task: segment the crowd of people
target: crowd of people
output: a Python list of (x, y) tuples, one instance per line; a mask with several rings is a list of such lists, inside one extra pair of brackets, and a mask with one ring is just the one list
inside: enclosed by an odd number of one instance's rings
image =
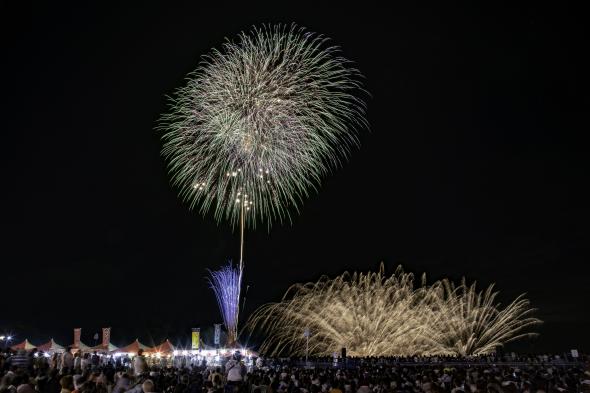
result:
[(215, 365), (185, 363), (181, 366), (149, 363), (141, 351), (127, 362), (116, 361), (111, 357), (104, 357), (97, 353), (75, 354), (69, 349), (63, 353), (46, 356), (33, 351), (29, 352), (4, 353), (0, 358), (0, 393), (562, 393), (567, 392), (590, 393), (590, 372), (585, 358), (576, 363), (556, 362), (556, 358), (537, 357), (520, 358), (521, 365), (487, 361), (472, 361), (458, 362), (462, 359), (420, 358), (370, 358), (348, 363), (342, 362), (312, 367), (293, 360), (259, 359), (246, 364), (239, 352)]

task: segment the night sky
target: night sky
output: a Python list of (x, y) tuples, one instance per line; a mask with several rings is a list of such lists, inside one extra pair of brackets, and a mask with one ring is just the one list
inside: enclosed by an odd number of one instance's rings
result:
[(330, 37), (365, 75), (371, 131), (361, 134), (362, 147), (309, 198), (291, 224), (247, 232), (245, 285), (249, 285), (245, 315), (265, 302), (278, 300), (290, 284), (353, 270), (375, 270), (383, 260), (389, 273), (399, 264), (416, 273), (427, 272), (430, 279), (467, 277), (483, 286), (496, 282), (503, 303), (525, 292), (545, 323), (537, 329), (541, 337), (511, 345), (508, 349), (539, 351), (590, 350), (590, 300), (589, 158), (584, 136), (588, 131), (588, 69), (584, 13), (564, 8), (479, 8), (365, 9), (363, 2), (350, 6), (304, 5), (256, 6), (247, 1), (240, 8), (221, 1), (218, 8), (202, 8), (199, 1), (188, 7), (130, 6), (74, 8), (52, 4), (11, 6), (3, 1), (0, 9), (3, 81), (2, 108), (1, 274), (2, 280), (0, 329), (39, 343), (52, 337), (64, 344), (71, 344), (73, 327), (83, 327), (83, 341), (94, 344), (90, 337), (103, 326), (113, 326), (112, 341), (120, 345), (137, 337), (149, 344), (167, 337), (186, 343), (192, 326), (204, 329), (221, 320), (213, 294), (205, 282), (206, 270), (239, 258), (239, 236), (229, 225), (191, 211), (179, 200), (167, 174), (155, 121), (167, 107), (166, 99), (211, 48), (255, 24), (270, 22), (295, 23)]

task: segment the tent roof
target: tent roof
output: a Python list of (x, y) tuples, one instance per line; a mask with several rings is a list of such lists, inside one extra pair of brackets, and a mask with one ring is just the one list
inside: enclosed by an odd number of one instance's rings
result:
[(101, 344), (90, 348), (91, 350), (102, 351), (112, 352), (118, 350), (118, 347), (117, 347), (111, 343), (109, 343), (108, 346), (105, 346)]
[(87, 345), (80, 341), (79, 344), (79, 346), (77, 346), (74, 344), (71, 345), (71, 348), (74, 350), (87, 351), (91, 349), (91, 347), (87, 346)]
[(28, 341), (28, 339), (25, 339), (23, 342), (16, 344), (12, 346), (11, 347), (12, 350), (21, 350), (19, 349), (31, 350), (36, 348), (36, 346), (35, 346)]
[(166, 353), (170, 353), (177, 349), (175, 347), (167, 338), (165, 341), (158, 345), (153, 348), (153, 351), (158, 352)]
[(129, 353), (136, 353), (141, 349), (146, 352), (153, 352), (153, 348), (152, 348), (141, 343), (137, 339), (128, 345), (117, 349), (116, 352)]
[(52, 339), (50, 339), (50, 341), (41, 345), (40, 345), (36, 348), (41, 351), (48, 352), (60, 352), (65, 350), (66, 349), (62, 346), (58, 344)]

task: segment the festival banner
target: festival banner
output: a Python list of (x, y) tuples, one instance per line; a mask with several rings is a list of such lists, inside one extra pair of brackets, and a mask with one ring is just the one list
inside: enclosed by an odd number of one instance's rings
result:
[(214, 345), (220, 345), (221, 328), (221, 324), (215, 324), (214, 327), (215, 328), (214, 335)]
[(191, 346), (192, 350), (197, 350), (199, 349), (200, 333), (200, 328), (193, 328), (192, 331), (192, 335)]
[(78, 348), (80, 347), (81, 335), (81, 328), (75, 328), (74, 331), (74, 347)]
[(107, 328), (102, 328), (102, 346), (104, 347), (108, 347), (110, 343), (110, 332), (111, 328), (109, 327), (105, 327)]

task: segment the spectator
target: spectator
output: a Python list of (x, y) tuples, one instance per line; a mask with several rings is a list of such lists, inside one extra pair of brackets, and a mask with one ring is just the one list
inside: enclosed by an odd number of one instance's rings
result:
[(153, 381), (149, 379), (146, 379), (143, 383), (142, 385), (143, 393), (155, 393), (155, 387)]
[(84, 353), (81, 360), (81, 367), (82, 371), (85, 371), (90, 369), (91, 365), (91, 361), (90, 354), (88, 353)]
[(91, 359), (92, 369), (98, 368), (98, 367), (100, 363), (100, 357), (97, 352), (98, 351), (94, 351), (92, 356)]
[(62, 356), (61, 363), (62, 374), (67, 374), (67, 372), (73, 369), (74, 365), (74, 357), (71, 351), (71, 347), (67, 347), (65, 351)]
[(139, 376), (147, 372), (148, 371), (148, 367), (147, 362), (143, 354), (143, 349), (139, 349), (138, 352), (133, 361), (133, 365), (135, 376)]
[(590, 372), (584, 373), (589, 360), (585, 357), (576, 364), (566, 363), (559, 357), (523, 357), (516, 368), (514, 357), (507, 363), (502, 357), (488, 356), (473, 358), (441, 357), (435, 358), (418, 357), (414, 358), (349, 358), (347, 362), (334, 368), (332, 358), (311, 360), (317, 363), (315, 369), (308, 369), (302, 359), (298, 364), (291, 360), (266, 359), (265, 366), (258, 368), (251, 362), (248, 371), (239, 356), (235, 356), (225, 364), (226, 382), (219, 367), (196, 361), (186, 361), (184, 367), (160, 367), (159, 359), (150, 358), (154, 365), (149, 373), (140, 371), (135, 377), (130, 376), (121, 363), (117, 369), (114, 363), (106, 361), (92, 370), (78, 374), (71, 368), (55, 369), (37, 368), (35, 378), (30, 379), (27, 367), (18, 367), (18, 352), (0, 371), (0, 393), (174, 393), (243, 393), (519, 393), (590, 393)]
[(70, 375), (66, 375), (61, 378), (60, 381), (61, 390), (60, 393), (71, 393), (74, 389), (73, 381), (73, 377)]
[(24, 349), (19, 349), (15, 355), (10, 358), (10, 364), (17, 369), (22, 370), (27, 370), (31, 365), (31, 359), (28, 355)]
[(16, 393), (36, 393), (35, 389), (29, 377), (25, 374), (22, 379), (21, 384), (19, 384), (16, 390)]
[(245, 375), (246, 369), (244, 365), (241, 361), (239, 356), (234, 355), (228, 362), (226, 365), (226, 379), (229, 385), (240, 385), (243, 380)]

